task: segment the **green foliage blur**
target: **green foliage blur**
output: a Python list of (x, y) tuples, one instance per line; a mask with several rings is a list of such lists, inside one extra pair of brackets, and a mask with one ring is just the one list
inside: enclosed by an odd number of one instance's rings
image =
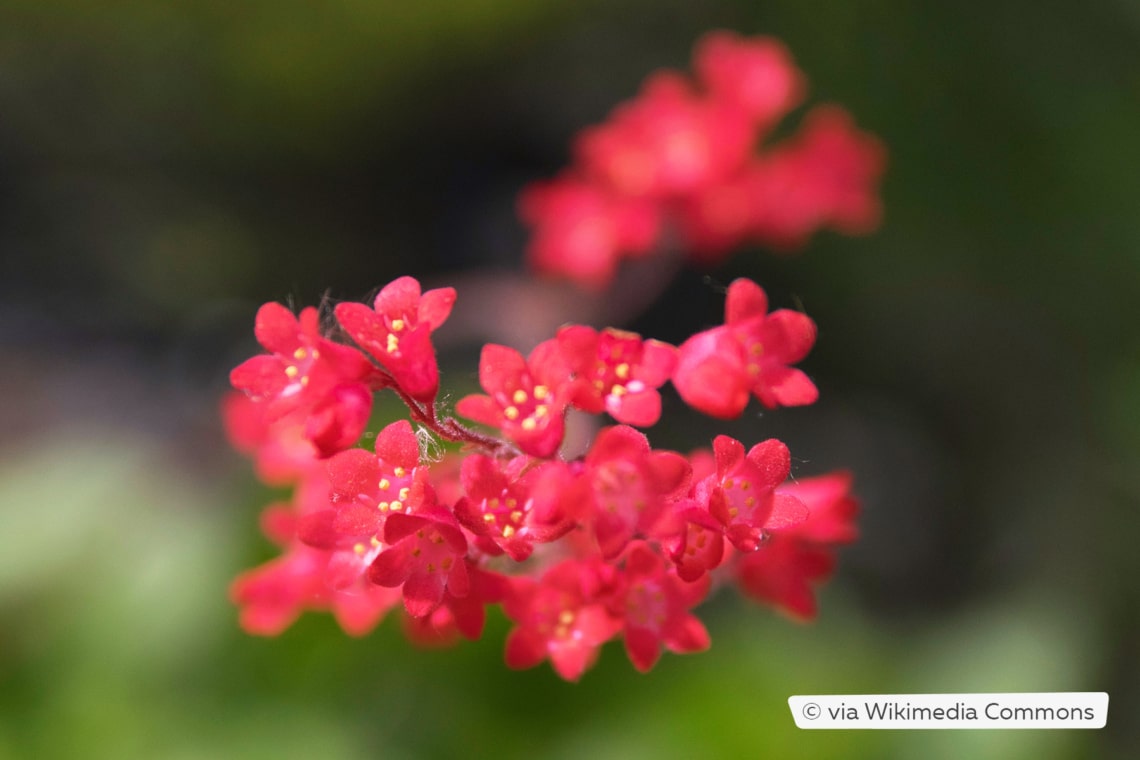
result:
[[(0, 566), (0, 758), (312, 758), (530, 757), (1131, 758), (1140, 741), (1140, 330), (1140, 6), (1130, 0), (1096, 3), (737, 0), (483, 0), (171, 1), (0, 0)], [(564, 684), (546, 666), (518, 674), (501, 664), (507, 621), (493, 614), (483, 641), (440, 651), (415, 651), (392, 619), (360, 641), (344, 636), (329, 618), (310, 615), (276, 640), (242, 635), (225, 593), (233, 575), (272, 556), (257, 530), (258, 509), (275, 498), (224, 443), (216, 408), (229, 369), (254, 351), (251, 319), (259, 303), (361, 299), (401, 273), (463, 288), (521, 273), (525, 233), (513, 215), (517, 190), (565, 165), (573, 133), (600, 120), (656, 67), (686, 68), (693, 41), (715, 27), (783, 38), (812, 83), (809, 102), (839, 102), (890, 148), (883, 229), (864, 239), (822, 234), (798, 257), (744, 249), (715, 273), (684, 269), (648, 309), (623, 325), (672, 342), (719, 320), (721, 283), (753, 276), (779, 306), (802, 306), (821, 325), (818, 345), (804, 365), (823, 392), (814, 408), (749, 415), (726, 428), (687, 416), (649, 431), (655, 446), (691, 449), (721, 429), (749, 442), (776, 435), (790, 443), (799, 476), (850, 467), (864, 503), (863, 539), (842, 553), (838, 575), (822, 592), (820, 619), (805, 627), (724, 592), (700, 609), (714, 646), (701, 656), (666, 656), (649, 676), (636, 674), (615, 642), (579, 684)], [(1102, 731), (799, 732), (785, 702), (789, 694), (1108, 690), (1109, 726)], [(443, 348), (444, 385), (457, 395), (473, 387), (478, 343), (467, 336)], [(473, 315), (483, 341), (495, 338), (494, 315)]]

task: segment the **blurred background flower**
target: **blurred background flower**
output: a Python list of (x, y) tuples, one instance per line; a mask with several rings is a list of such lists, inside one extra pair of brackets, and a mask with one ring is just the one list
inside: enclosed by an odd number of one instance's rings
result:
[[(714, 0), (303, 2), (5, 0), (0, 6), (0, 479), (0, 757), (451, 757), (463, 754), (622, 757), (778, 755), (784, 757), (1124, 757), (1140, 743), (1140, 571), (1134, 546), (1140, 501), (1140, 214), (1140, 8), (1127, 0), (1069, 7), (1016, 0), (951, 3)], [(801, 477), (850, 466), (865, 505), (862, 540), (845, 551), (815, 624), (801, 627), (728, 594), (702, 610), (714, 643), (705, 655), (665, 658), (649, 676), (638, 676), (615, 644), (579, 685), (566, 685), (545, 667), (517, 674), (501, 664), (505, 620), (493, 617), (483, 642), (413, 654), (392, 620), (364, 640), (347, 639), (327, 617), (310, 616), (277, 640), (244, 637), (225, 593), (231, 576), (272, 554), (257, 532), (256, 511), (271, 498), (223, 442), (217, 409), (229, 369), (254, 351), (252, 316), (264, 300), (363, 299), (401, 273), (460, 291), (454, 318), (440, 334), (445, 386), (455, 397), (474, 389), (478, 341), (492, 339), (526, 351), (566, 320), (619, 325), (674, 343), (720, 319), (724, 285), (739, 275), (761, 282), (777, 307), (804, 306), (821, 329), (805, 368), (822, 392), (816, 407), (756, 413), (728, 426), (690, 417), (651, 430), (654, 446), (687, 449), (721, 431), (748, 442), (776, 435), (789, 444)], [(518, 190), (566, 165), (572, 135), (601, 119), (657, 67), (686, 68), (694, 40), (713, 27), (780, 37), (808, 77), (811, 102), (838, 101), (889, 147), (882, 230), (869, 238), (818, 235), (799, 257), (746, 248), (711, 272), (674, 264), (633, 270), (608, 297), (535, 282), (521, 272), (526, 233), (514, 214)], [(785, 706), (790, 693), (1106, 690), (1112, 695), (1108, 728), (1099, 732), (798, 732)]]

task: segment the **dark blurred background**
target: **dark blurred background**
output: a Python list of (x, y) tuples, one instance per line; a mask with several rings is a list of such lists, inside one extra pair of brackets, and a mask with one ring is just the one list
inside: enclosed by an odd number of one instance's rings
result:
[[(293, 1), (0, 0), (0, 758), (691, 757), (695, 756), (1125, 758), (1140, 746), (1140, 330), (1140, 4), (1126, 0), (1086, 3), (1016, 2), (561, 0)], [(547, 667), (516, 674), (500, 661), (506, 622), (494, 615), (483, 641), (446, 651), (414, 652), (391, 619), (362, 641), (346, 638), (328, 617), (309, 616), (277, 640), (244, 637), (225, 595), (229, 578), (273, 554), (257, 533), (256, 512), (271, 497), (224, 442), (216, 410), (230, 368), (255, 351), (251, 320), (259, 303), (362, 299), (401, 273), (459, 287), (458, 317), (440, 333), (446, 385), (457, 395), (473, 388), (479, 340), (499, 340), (527, 349), (563, 320), (602, 320), (675, 342), (720, 319), (724, 283), (748, 275), (766, 287), (775, 306), (802, 307), (821, 325), (817, 348), (804, 364), (823, 392), (819, 404), (713, 426), (667, 398), (667, 420), (650, 433), (657, 446), (690, 449), (722, 429), (748, 442), (778, 435), (792, 447), (797, 476), (850, 467), (865, 505), (862, 541), (844, 551), (816, 623), (803, 627), (724, 592), (701, 609), (715, 643), (705, 655), (665, 658), (650, 676), (637, 675), (614, 643), (579, 685), (563, 684)], [(717, 271), (683, 270), (640, 293), (604, 300), (533, 283), (521, 272), (526, 236), (513, 211), (518, 189), (563, 167), (572, 135), (602, 118), (656, 67), (686, 68), (693, 41), (714, 27), (783, 38), (812, 83), (808, 102), (838, 101), (890, 148), (883, 229), (859, 240), (822, 233), (796, 258), (744, 249)], [(1105, 731), (798, 732), (787, 711), (789, 694), (1108, 690), (1110, 718)]]

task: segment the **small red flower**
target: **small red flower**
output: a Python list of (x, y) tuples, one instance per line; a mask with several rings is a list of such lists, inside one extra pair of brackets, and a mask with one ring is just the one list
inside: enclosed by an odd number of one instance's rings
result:
[(412, 398), (422, 401), (434, 400), (438, 389), (438, 366), (430, 334), (448, 318), (456, 297), (454, 288), (433, 289), (421, 294), (421, 286), (415, 278), (404, 276), (386, 285), (375, 298), (373, 310), (359, 303), (339, 303), (335, 310), (337, 320), (354, 341), (378, 360), (392, 375), (397, 384)]
[(711, 416), (726, 419), (738, 417), (746, 407), (749, 395), (755, 395), (767, 408), (812, 404), (818, 396), (818, 390), (803, 372), (787, 366), (801, 360), (809, 351), (815, 340), (816, 330), (814, 323), (805, 314), (783, 309), (767, 314), (767, 300), (763, 290), (752, 281), (741, 278), (730, 284), (726, 301), (726, 325), (694, 335), (678, 348), (678, 362), (672, 378), (674, 385), (687, 404)]
[[(459, 522), (478, 537), (477, 546), (493, 555), (504, 551), (516, 562), (522, 562), (530, 556), (536, 543), (544, 543), (558, 539), (574, 526), (567, 520), (549, 523), (534, 519), (535, 500), (532, 490), (541, 483), (544, 467), (524, 472), (533, 462), (528, 456), (517, 457), (501, 466), (497, 461), (479, 454), (471, 454), (463, 461), (461, 477), (466, 496), (456, 503), (454, 511)], [(550, 462), (544, 468), (565, 468), (561, 462)], [(541, 511), (549, 514), (549, 509)]]
[(230, 379), (234, 387), (247, 393), (254, 401), (266, 404), (266, 422), (272, 422), (294, 412), (304, 417), (304, 435), (324, 457), (353, 444), (364, 430), (371, 410), (371, 393), (364, 381), (372, 371), (372, 365), (355, 349), (340, 345), (321, 337), (317, 310), (310, 307), (303, 310), (298, 318), (281, 304), (267, 303), (258, 310), (255, 326), (255, 334), (260, 344), (271, 353), (253, 357), (231, 371)]
[(534, 227), (527, 253), (528, 259), (537, 270), (570, 278), (586, 288), (599, 290), (611, 281), (621, 257), (643, 255), (649, 252), (659, 237), (660, 211), (656, 204), (642, 199), (622, 197), (606, 189), (573, 176), (565, 176), (550, 181), (534, 183), (525, 188), (519, 200), (519, 213), (524, 222)]
[(737, 580), (744, 593), (760, 601), (769, 603), (795, 618), (806, 620), (813, 618), (817, 612), (814, 586), (826, 580), (835, 569), (835, 545), (851, 542), (858, 536), (854, 521), (859, 509), (858, 501), (850, 494), (851, 478), (849, 474), (840, 472), (781, 485), (776, 494), (788, 495), (803, 501), (809, 511), (809, 517), (802, 522), (771, 533), (770, 540), (757, 551), (742, 558), (736, 569)]
[[(413, 512), (424, 503), (430, 488), (427, 484), (427, 469), (419, 467), (418, 443), (408, 420), (400, 420), (387, 426), (376, 436), (376, 454), (359, 448), (344, 451), (330, 459), (327, 466), (330, 486), (329, 498), (325, 508), (302, 517), (299, 530), (301, 540), (314, 547), (329, 549), (351, 549), (361, 563), (370, 560), (381, 543), (384, 523), (390, 514)], [(345, 558), (345, 570), (355, 565), (357, 574), (364, 572), (364, 566), (353, 562), (351, 556)]]
[(512, 348), (488, 343), (482, 350), (479, 373), (481, 386), (490, 395), (470, 395), (457, 402), (456, 411), (462, 416), (499, 429), (525, 453), (535, 457), (548, 458), (555, 454), (562, 441), (564, 433), (564, 415), (567, 403), (565, 390), (571, 376), (555, 340), (548, 340), (537, 346), (527, 359)]
[(596, 660), (598, 648), (616, 635), (622, 623), (609, 612), (606, 601), (614, 583), (612, 568), (597, 561), (566, 560), (548, 570), (538, 582), (526, 577), (515, 578), (513, 591), (504, 602), (504, 613), (518, 625), (508, 634), (505, 656), (508, 667), (519, 669), (531, 668), (548, 658), (556, 672), (565, 680), (576, 681)]
[(784, 116), (802, 100), (806, 88), (803, 75), (795, 66), (787, 48), (776, 39), (764, 37), (743, 38), (733, 32), (717, 31), (705, 35), (697, 44), (694, 54), (694, 68), (698, 78), (713, 98), (737, 106), (759, 125), (766, 128)]
[(650, 535), (661, 519), (667, 516), (668, 502), (683, 495), (689, 486), (691, 471), (686, 459), (675, 452), (651, 450), (648, 440), (643, 434), (628, 426), (615, 426), (601, 430), (584, 461), (584, 476), (592, 491), (592, 509), (578, 513), (582, 519), (591, 523), (602, 557), (608, 560), (617, 557), (633, 537)]
[(655, 425), (661, 414), (661, 399), (657, 389), (669, 379), (676, 361), (676, 349), (668, 344), (654, 340), (642, 340), (638, 334), (607, 328), (600, 333), (587, 326), (566, 326), (559, 331), (557, 339), (562, 352), (575, 376), (571, 401), (575, 407), (594, 414), (605, 411), (620, 422), (641, 427)]
[(802, 522), (808, 517), (808, 510), (800, 500), (788, 493), (777, 493), (775, 489), (787, 479), (790, 471), (790, 453), (782, 442), (771, 439), (755, 445), (746, 454), (742, 443), (722, 434), (713, 441), (718, 471), (697, 486), (698, 499), (707, 500), (709, 513), (725, 527), (725, 533), (734, 546), (745, 552), (754, 551), (769, 531), (787, 528)]
[(666, 562), (645, 543), (638, 542), (631, 545), (624, 569), (624, 589), (615, 608), (623, 619), (626, 651), (632, 663), (640, 672), (648, 672), (659, 658), (662, 646), (679, 655), (707, 650), (711, 642), (706, 627), (688, 611), (703, 600), (711, 587), (707, 574), (701, 582), (687, 583), (670, 571)]
[(402, 587), (406, 612), (413, 617), (423, 617), (435, 611), (443, 601), (445, 591), (456, 597), (465, 597), (470, 589), (466, 561), (467, 541), (453, 515), (447, 510), (438, 507), (422, 509), (418, 514), (391, 513), (385, 523), (383, 541), (390, 546), (379, 553), (367, 572), (372, 582), (385, 587)]
[(672, 72), (661, 72), (647, 79), (639, 96), (617, 108), (605, 124), (585, 130), (579, 137), (576, 152), (585, 171), (622, 195), (630, 197), (672, 198), (685, 194), (730, 175), (743, 165), (751, 149), (754, 136), (753, 127), (742, 111), (734, 105), (700, 97), (682, 75)]

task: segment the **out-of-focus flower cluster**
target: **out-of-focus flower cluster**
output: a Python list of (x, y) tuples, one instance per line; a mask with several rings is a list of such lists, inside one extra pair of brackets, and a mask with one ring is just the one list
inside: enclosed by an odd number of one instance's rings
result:
[[(253, 458), (265, 483), (293, 486), (292, 500), (265, 509), (262, 530), (283, 549), (279, 557), (238, 577), (231, 590), (246, 631), (270, 636), (284, 631), (304, 610), (329, 610), (350, 635), (366, 634), (393, 608), (402, 608), (408, 636), (427, 644), (481, 636), (488, 605), (499, 604), (515, 625), (506, 642), (506, 662), (513, 667), (530, 667), (548, 658), (561, 677), (575, 680), (592, 664), (602, 643), (620, 635), (634, 667), (649, 671), (664, 649), (683, 654), (708, 648), (710, 635), (691, 611), (717, 584), (734, 583), (746, 594), (804, 619), (815, 615), (814, 587), (832, 572), (835, 546), (854, 539), (856, 506), (845, 473), (791, 482), (789, 449), (775, 438), (748, 446), (723, 434), (692, 454), (654, 449), (639, 428), (654, 425), (663, 413), (659, 388), (670, 380), (689, 406), (722, 419), (741, 415), (752, 396), (768, 407), (808, 404), (816, 399), (815, 385), (793, 365), (806, 355), (815, 340), (815, 324), (800, 312), (768, 311), (765, 293), (750, 280), (737, 280), (728, 288), (725, 323), (675, 346), (618, 330), (569, 325), (526, 355), (493, 343), (483, 347), (478, 375), (484, 393), (459, 399), (454, 411), (494, 432), (481, 432), (446, 414), (438, 402), (439, 374), (431, 333), (446, 321), (456, 296), (450, 287), (422, 292), (418, 281), (405, 276), (384, 287), (371, 305), (343, 302), (335, 307), (336, 327), (323, 331), (317, 309), (305, 308), (298, 317), (278, 303), (265, 304), (256, 317), (255, 334), (265, 352), (234, 368), (224, 414), (232, 442)], [(571, 410), (611, 416), (617, 424), (600, 429), (585, 455), (569, 460), (560, 457), (566, 414)], [(408, 415), (380, 429), (371, 448), (360, 447), (377, 392), (393, 393), (406, 405)], [(439, 458), (428, 457), (428, 439), (458, 444), (458, 451)]]
[(538, 271), (571, 279), (594, 290), (610, 282), (622, 258), (653, 255), (667, 238), (698, 262), (717, 263), (734, 247), (751, 240), (784, 252), (801, 246), (818, 229), (826, 227), (848, 234), (867, 233), (877, 226), (882, 212), (876, 189), (885, 164), (885, 152), (877, 138), (857, 130), (850, 116), (839, 106), (819, 105), (807, 112), (796, 135), (771, 145), (763, 144), (782, 119), (805, 98), (806, 80), (781, 42), (765, 37), (746, 39), (724, 31), (707, 34), (695, 47), (693, 80), (679, 72), (666, 70), (651, 75), (636, 98), (616, 107), (606, 122), (580, 132), (574, 147), (574, 164), (555, 179), (530, 185), (520, 198), (520, 215), (533, 229), (527, 257)]

